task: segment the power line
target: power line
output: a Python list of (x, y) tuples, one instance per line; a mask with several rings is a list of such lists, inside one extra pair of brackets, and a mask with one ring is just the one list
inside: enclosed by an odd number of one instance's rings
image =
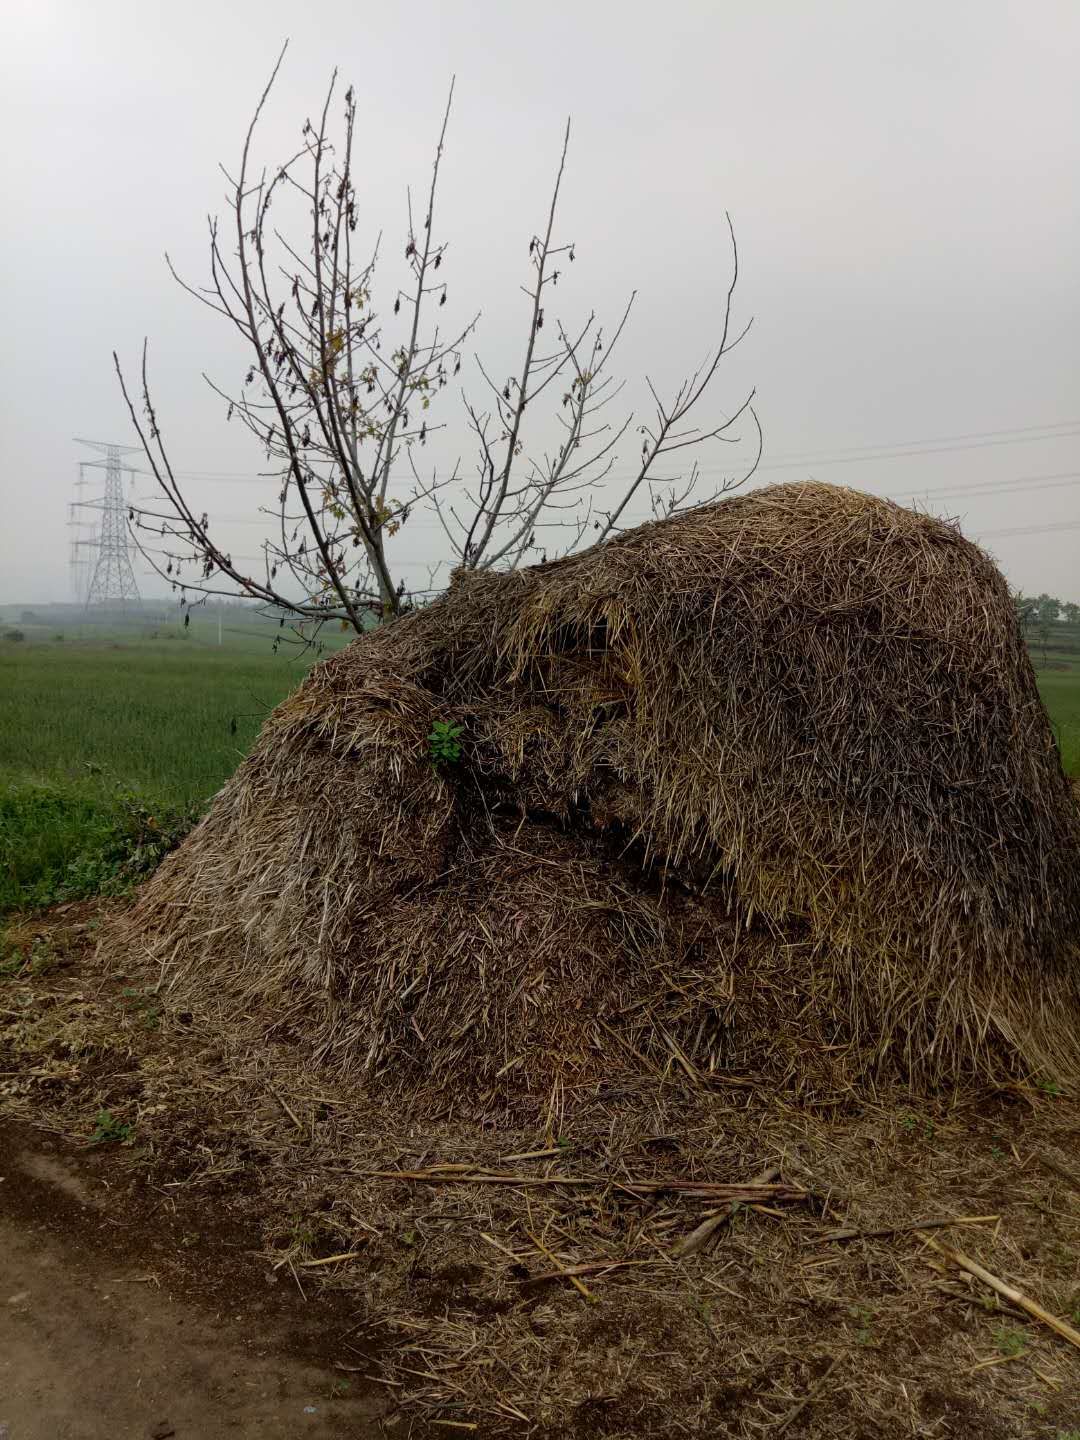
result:
[[(978, 432), (969, 432), (961, 435), (928, 437), (894, 442), (872, 443), (814, 452), (791, 452), (774, 457), (778, 461), (814, 459), (831, 455), (845, 455), (858, 451), (885, 449), (891, 450), (926, 445), (948, 444), (971, 440), (981, 440), (995, 437), (1031, 435), (1035, 432), (1067, 429), (1071, 430), (1080, 426), (1080, 419)], [(1034, 439), (1059, 438), (1053, 435), (1039, 436)]]
[[(760, 464), (757, 470), (770, 470), (811, 465), (844, 464), (883, 459), (905, 458), (1016, 444), (1026, 444), (1080, 437), (1080, 418), (1044, 424), (968, 433), (955, 436), (917, 438), (899, 442), (881, 442), (821, 451), (782, 454)], [(177, 480), (211, 480), (259, 483), (282, 478), (283, 471), (255, 472), (200, 471), (174, 471)], [(729, 473), (753, 457), (740, 457), (725, 465), (714, 464), (698, 468), (701, 474)], [(633, 472), (612, 473), (607, 478), (630, 478)], [(137, 471), (143, 475), (150, 475), (148, 471)]]
[[(966, 485), (949, 485), (932, 489), (914, 490), (903, 492), (912, 499), (931, 498), (950, 498), (954, 496), (970, 495), (974, 498), (1032, 490), (1067, 487), (1080, 483), (1080, 471), (1069, 471), (992, 481), (976, 482)], [(894, 494), (882, 497), (899, 501), (899, 497)]]
[(830, 465), (872, 462), (989, 448), (1007, 445), (1070, 438), (1080, 434), (1080, 430), (1071, 430), (1049, 435), (1024, 436), (1013, 439), (991, 439), (948, 445), (851, 455), (836, 455), (823, 459), (776, 461), (765, 462), (756, 467), (760, 471), (797, 468), (807, 465)]
[[(969, 485), (950, 485), (917, 491), (895, 492), (876, 497), (903, 504), (928, 498), (936, 500), (967, 496), (973, 499), (1048, 489), (1072, 488), (1080, 484), (1080, 471), (1069, 471), (1003, 479), (998, 481), (976, 482)], [(214, 514), (210, 517), (215, 526), (225, 526), (249, 528), (280, 529), (280, 519), (276, 516), (267, 516), (265, 520), (240, 516)], [(444, 533), (438, 521), (413, 519), (408, 522), (408, 530), (413, 533), (420, 531)], [(287, 521), (287, 528), (306, 524), (306, 520), (299, 516)]]
[(1080, 529), (1080, 519), (1075, 520), (1061, 521), (1046, 524), (1026, 526), (1018, 526), (999, 529), (975, 532), (979, 539), (996, 538), (1011, 536), (1046, 533)]

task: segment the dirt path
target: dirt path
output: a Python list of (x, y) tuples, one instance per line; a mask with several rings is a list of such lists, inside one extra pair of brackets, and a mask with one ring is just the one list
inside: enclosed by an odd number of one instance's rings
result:
[(352, 1437), (361, 1440), (377, 1434), (377, 1403), (351, 1373), (333, 1367), (338, 1355), (363, 1368), (363, 1354), (347, 1344), (356, 1319), (329, 1296), (302, 1300), (299, 1292), (244, 1254), (245, 1237), (231, 1234), (177, 1244), (172, 1220), (168, 1237), (152, 1213), (137, 1214), (127, 1195), (114, 1193), (89, 1152), (75, 1153), (48, 1138), (9, 1124), (0, 1130), (0, 1440), (217, 1440)]

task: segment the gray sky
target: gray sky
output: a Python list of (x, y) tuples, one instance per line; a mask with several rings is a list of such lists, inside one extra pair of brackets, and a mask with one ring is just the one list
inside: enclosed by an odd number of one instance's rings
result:
[[(133, 368), (148, 333), (158, 412), (179, 470), (253, 473), (263, 459), (204, 386), (204, 368), (227, 385), (240, 380), (247, 361), (215, 317), (177, 290), (163, 266), (164, 249), (193, 281), (205, 278), (205, 214), (223, 203), (218, 161), (235, 162), (247, 121), (283, 38), (292, 43), (259, 140), (260, 158), (283, 159), (336, 64), (361, 97), (364, 224), (385, 230), (390, 292), (404, 228), (404, 185), (424, 185), (450, 74), (458, 76), (436, 230), (448, 242), (449, 319), (484, 311), (476, 347), (500, 373), (515, 359), (526, 332), (527, 239), (542, 222), (566, 114), (574, 123), (558, 233), (577, 244), (577, 264), (556, 295), (567, 321), (594, 307), (613, 324), (631, 288), (640, 293), (617, 371), (628, 378), (626, 408), (645, 409), (644, 373), (667, 384), (704, 354), (719, 314), (730, 262), (722, 212), (732, 211), (743, 261), (736, 311), (755, 325), (718, 384), (716, 403), (731, 408), (755, 384), (767, 448), (758, 482), (813, 476), (905, 499), (920, 496), (994, 551), (1014, 586), (1080, 600), (1080, 284), (1079, 6), (1075, 0), (785, 3), (552, 1), (539, 8), (488, 0), (377, 6), (326, 0), (309, 13), (283, 0), (5, 0), (0, 17), (4, 310), (0, 602), (67, 598), (67, 509), (81, 452), (74, 435), (127, 442), (132, 436), (110, 363), (114, 346)], [(244, 516), (260, 492), (251, 482), (193, 482), (195, 502), (220, 516)], [(399, 554), (415, 565), (444, 553), (426, 521), (406, 530)], [(258, 529), (217, 526), (236, 551), (256, 548)], [(916, 455), (851, 459), (855, 446), (919, 449)], [(638, 447), (628, 435), (617, 469), (628, 470)], [(464, 451), (464, 433), (455, 427), (439, 444)], [(995, 494), (960, 488), (1017, 481)]]

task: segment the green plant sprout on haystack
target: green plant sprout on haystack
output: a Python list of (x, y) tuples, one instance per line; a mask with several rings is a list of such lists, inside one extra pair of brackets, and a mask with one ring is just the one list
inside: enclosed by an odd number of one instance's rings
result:
[(475, 1113), (541, 1105), (555, 1084), (571, 1096), (627, 1072), (676, 1063), (691, 1076), (774, 1072), (807, 1096), (890, 1075), (916, 1088), (1032, 1072), (1062, 1084), (1080, 1077), (1079, 821), (1003, 578), (988, 557), (950, 525), (851, 490), (812, 484), (774, 486), (645, 526), (576, 556), (512, 573), (462, 574), (438, 602), (374, 631), (317, 667), (268, 720), (256, 745), (200, 825), (145, 886), (121, 937), (163, 965), (162, 993), (211, 1015), (223, 1029), (266, 1034), (283, 1014), (307, 1053), (387, 1095), (455, 1095)]

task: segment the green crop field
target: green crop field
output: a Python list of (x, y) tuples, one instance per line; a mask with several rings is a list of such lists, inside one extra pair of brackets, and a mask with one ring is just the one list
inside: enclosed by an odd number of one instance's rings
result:
[(1030, 636), (1031, 651), (1038, 675), (1040, 690), (1052, 721), (1066, 770), (1072, 775), (1080, 775), (1080, 625), (1059, 622), (1052, 627), (1048, 635), (1037, 631)]
[(1039, 676), (1040, 690), (1054, 726), (1064, 766), (1070, 774), (1080, 776), (1080, 666), (1067, 670), (1041, 672)]
[[(0, 912), (90, 893), (112, 882), (134, 879), (177, 839), (229, 775), (252, 741), (267, 713), (295, 686), (316, 657), (292, 658), (271, 652), (277, 628), (243, 615), (218, 627), (216, 619), (197, 615), (188, 630), (169, 624), (122, 629), (70, 625), (61, 633), (53, 624), (19, 623), (11, 611), (0, 617)], [(1080, 628), (1058, 624), (1047, 645), (1032, 644), (1040, 685), (1069, 772), (1080, 775)], [(340, 647), (346, 636), (325, 634), (327, 644)], [(23, 639), (4, 639), (16, 627)]]
[(285, 648), (273, 654), (274, 627), (256, 623), (223, 623), (219, 643), (217, 622), (198, 618), (188, 630), (168, 625), (138, 629), (66, 628), (62, 637), (49, 626), (17, 625), (23, 640), (4, 639), (15, 626), (0, 621), (0, 912), (90, 892), (138, 848), (148, 861), (185, 827), (232, 772), (270, 710), (294, 688), (315, 657), (291, 658)]

